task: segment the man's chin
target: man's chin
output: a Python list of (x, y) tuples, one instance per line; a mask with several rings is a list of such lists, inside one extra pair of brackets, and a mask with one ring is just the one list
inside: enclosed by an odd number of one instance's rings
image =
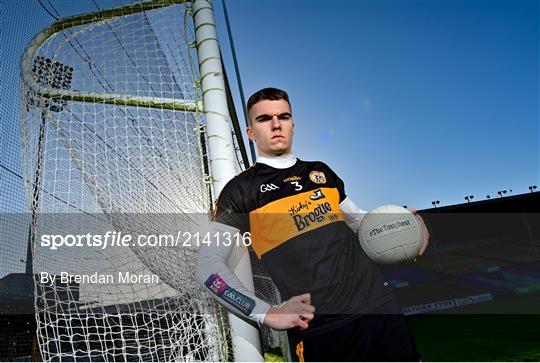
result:
[(290, 150), (286, 149), (276, 149), (271, 151), (271, 153), (275, 156), (281, 156), (290, 153)]

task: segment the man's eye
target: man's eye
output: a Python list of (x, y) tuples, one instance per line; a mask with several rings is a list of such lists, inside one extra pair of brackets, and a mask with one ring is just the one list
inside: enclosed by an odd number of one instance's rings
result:
[(289, 115), (283, 115), (279, 117), (281, 118), (279, 119), (284, 120), (288, 120), (292, 117)]

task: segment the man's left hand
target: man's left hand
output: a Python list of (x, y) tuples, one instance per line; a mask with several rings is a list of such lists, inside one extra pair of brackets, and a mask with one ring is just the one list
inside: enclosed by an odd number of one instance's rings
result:
[(430, 236), (424, 221), (422, 217), (418, 214), (416, 209), (409, 209), (411, 213), (413, 213), (418, 220), (419, 220), (421, 227), (423, 231), (424, 240), (423, 244), (420, 249), (419, 254), (420, 255), (422, 255), (426, 249), (429, 243), (429, 238)]

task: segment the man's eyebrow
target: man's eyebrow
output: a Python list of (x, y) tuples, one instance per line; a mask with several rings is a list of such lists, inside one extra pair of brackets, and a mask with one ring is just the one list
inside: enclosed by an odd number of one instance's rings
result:
[(258, 120), (266, 118), (271, 118), (271, 116), (267, 114), (262, 114), (258, 116), (254, 119), (257, 120)]
[[(272, 118), (272, 115), (266, 114), (261, 114), (255, 118), (255, 120), (259, 120), (268, 118)], [(282, 112), (284, 113), (278, 114), (278, 118), (280, 118), (284, 116), (288, 116), (290, 117), (292, 116), (290, 112)]]

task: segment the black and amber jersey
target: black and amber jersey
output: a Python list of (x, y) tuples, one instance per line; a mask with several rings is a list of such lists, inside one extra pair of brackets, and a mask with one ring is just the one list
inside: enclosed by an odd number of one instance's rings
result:
[(344, 323), (358, 314), (365, 314), (393, 297), (391, 290), (385, 286), (383, 277), (376, 266), (363, 251), (354, 232), (345, 222), (339, 206), (346, 197), (343, 181), (323, 162), (310, 162), (297, 159), (291, 167), (279, 169), (263, 163), (257, 163), (228, 182), (218, 198), (213, 217), (215, 221), (235, 227), (251, 234), (251, 246), (272, 278), (284, 301), (299, 294), (310, 293), (312, 304), (315, 308), (315, 317), (305, 334), (322, 332)]

